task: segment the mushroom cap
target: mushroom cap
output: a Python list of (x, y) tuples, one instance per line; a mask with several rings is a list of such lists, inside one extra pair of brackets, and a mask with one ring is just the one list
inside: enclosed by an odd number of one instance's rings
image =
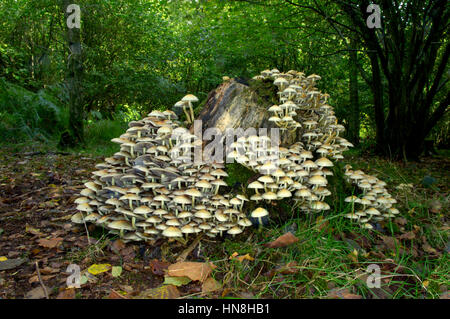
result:
[(262, 198), (266, 200), (274, 200), (278, 199), (277, 194), (276, 194), (273, 192), (269, 191), (262, 194)]
[(292, 193), (287, 189), (282, 189), (277, 192), (277, 197), (280, 198), (285, 198), (292, 197)]
[(140, 215), (144, 215), (149, 214), (152, 210), (147, 206), (142, 206), (144, 205), (140, 206), (136, 208), (135, 208), (133, 212), (136, 214)]
[(327, 184), (327, 179), (322, 176), (318, 175), (313, 175), (315, 176), (310, 177), (308, 181), (310, 184), (315, 185), (322, 186), (326, 186)]
[(182, 232), (179, 228), (172, 226), (165, 228), (162, 233), (163, 236), (168, 237), (183, 237)]
[(231, 235), (236, 235), (242, 233), (242, 229), (237, 226), (235, 226), (233, 227), (226, 232)]
[(78, 212), (73, 215), (72, 214), (71, 221), (74, 223), (78, 224), (82, 224), (84, 223), (83, 219), (84, 220), (83, 214), (80, 212)]
[(78, 205), (77, 206), (77, 210), (79, 210), (85, 212), (92, 212), (93, 210), (89, 204), (87, 203), (83, 203)]
[(375, 208), (371, 207), (372, 208), (367, 209), (365, 212), (370, 215), (378, 215), (378, 216), (382, 214)]
[(315, 163), (320, 167), (332, 167), (333, 165), (333, 164), (329, 159), (325, 157), (322, 157), (315, 161)]
[(181, 101), (188, 102), (197, 102), (200, 100), (197, 97), (191, 94), (188, 94), (184, 96), (181, 100)]
[(265, 209), (261, 207), (257, 207), (251, 214), (251, 217), (255, 218), (259, 218), (264, 217), (269, 215), (269, 212)]
[(131, 223), (125, 220), (117, 220), (108, 224), (108, 227), (112, 229), (123, 230), (133, 230)]

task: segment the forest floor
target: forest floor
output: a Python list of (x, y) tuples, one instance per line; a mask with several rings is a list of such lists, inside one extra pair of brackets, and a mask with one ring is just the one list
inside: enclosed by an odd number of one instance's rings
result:
[[(392, 195), (397, 198), (401, 215), (391, 222), (381, 225), (374, 231), (363, 230), (344, 218), (345, 209), (340, 208), (331, 213), (307, 216), (294, 212), (280, 224), (275, 217), (263, 232), (254, 229), (234, 238), (216, 239), (202, 239), (199, 245), (185, 246), (179, 243), (156, 242), (152, 245), (125, 243), (88, 224), (88, 237), (85, 227), (70, 223), (71, 215), (76, 211), (74, 201), (97, 163), (102, 161), (101, 157), (83, 154), (38, 152), (28, 149), (1, 148), (0, 153), (0, 299), (29, 298), (78, 298), (342, 298), (449, 298), (449, 210), (450, 160), (447, 156), (424, 157), (421, 162), (398, 163), (363, 154), (351, 153), (346, 156), (346, 162), (386, 181)], [(201, 262), (208, 275), (194, 281), (196, 269), (186, 269), (186, 277), (167, 276), (167, 269), (181, 261)], [(67, 288), (67, 281), (71, 274), (65, 271), (71, 263), (80, 266), (81, 288)], [(371, 288), (367, 284), (371, 274), (366, 271), (371, 264), (378, 265), (381, 272), (381, 288)], [(283, 235), (275, 245), (266, 245)]]

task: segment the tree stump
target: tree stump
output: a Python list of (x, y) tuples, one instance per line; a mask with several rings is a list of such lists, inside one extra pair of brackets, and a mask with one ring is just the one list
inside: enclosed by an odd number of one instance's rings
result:
[[(267, 109), (274, 104), (278, 104), (277, 88), (272, 81), (258, 81), (250, 80), (250, 82), (240, 79), (232, 79), (221, 84), (214, 90), (209, 93), (206, 101), (196, 120), (202, 120), (202, 133), (209, 128), (217, 128), (223, 133), (228, 128), (241, 128), (245, 130), (249, 128), (254, 128), (258, 131), (259, 128), (267, 128), (267, 134), (270, 135), (270, 128), (278, 128), (274, 123), (269, 122), (270, 114)], [(297, 133), (284, 132), (280, 134), (280, 145), (289, 145), (297, 141)], [(190, 129), (193, 133), (193, 124)]]

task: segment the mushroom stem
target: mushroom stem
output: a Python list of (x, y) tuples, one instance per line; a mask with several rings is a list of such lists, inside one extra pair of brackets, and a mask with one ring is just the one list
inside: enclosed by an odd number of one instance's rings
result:
[(183, 110), (186, 116), (187, 120), (189, 124), (192, 123), (188, 112), (187, 113), (186, 107), (187, 106), (183, 105)]
[(191, 123), (193, 123), (194, 119), (194, 113), (193, 109), (192, 104), (193, 103), (189, 102), (189, 106), (191, 114), (191, 121), (192, 119)]

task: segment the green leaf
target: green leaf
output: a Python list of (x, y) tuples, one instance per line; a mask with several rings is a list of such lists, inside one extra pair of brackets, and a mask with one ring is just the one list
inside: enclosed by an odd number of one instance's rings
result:
[(93, 275), (96, 275), (107, 271), (112, 268), (110, 264), (93, 264), (88, 268), (88, 272)]
[(177, 286), (177, 287), (188, 284), (190, 281), (191, 283), (191, 279), (187, 277), (179, 277), (165, 276), (165, 279), (163, 283), (164, 284)]
[(121, 275), (122, 271), (122, 267), (118, 266), (113, 266), (112, 269), (112, 276), (115, 277), (119, 277)]

